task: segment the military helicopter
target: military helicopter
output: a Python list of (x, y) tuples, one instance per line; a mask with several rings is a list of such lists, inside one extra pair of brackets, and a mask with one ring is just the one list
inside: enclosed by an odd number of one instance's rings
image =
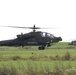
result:
[(72, 41), (67, 45), (71, 45), (76, 46), (76, 40), (74, 40)]
[(20, 35), (17, 35), (17, 38), (9, 40), (0, 41), (0, 46), (38, 46), (39, 51), (40, 50), (44, 50), (46, 46), (48, 47), (52, 45), (52, 43), (56, 43), (63, 40), (62, 39), (61, 37), (56, 37), (53, 35), (49, 33), (40, 31), (35, 31), (38, 29), (42, 29), (40, 27), (36, 27), (35, 25), (32, 27), (26, 27), (12, 26), (4, 26), (6, 27), (19, 28), (26, 28), (34, 30), (30, 32), (25, 34), (21, 33)]

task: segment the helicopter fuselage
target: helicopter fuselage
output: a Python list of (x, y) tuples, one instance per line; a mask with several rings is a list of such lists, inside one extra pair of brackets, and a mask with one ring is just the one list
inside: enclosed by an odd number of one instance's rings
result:
[(9, 40), (1, 41), (0, 42), (0, 46), (39, 46), (38, 49), (41, 49), (39, 50), (44, 49), (45, 49), (45, 46), (49, 46), (47, 47), (51, 46), (52, 43), (55, 43), (63, 40), (62, 39), (61, 37), (56, 37), (53, 35), (49, 33), (45, 32), (37, 31), (39, 32), (32, 32), (24, 34), (17, 35), (17, 37), (18, 38)]

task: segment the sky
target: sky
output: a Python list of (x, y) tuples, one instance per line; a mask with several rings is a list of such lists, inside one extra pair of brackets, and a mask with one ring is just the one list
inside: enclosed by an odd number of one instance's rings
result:
[[(37, 27), (41, 27), (54, 28), (52, 29), (41, 29), (37, 31), (42, 31), (47, 32), (53, 34), (53, 35), (58, 37), (61, 36), (63, 40), (64, 41), (68, 41), (75, 40), (76, 38), (76, 32), (75, 34), (76, 30), (76, 0), (0, 0), (0, 26), (18, 26), (31, 27), (35, 24)], [(30, 32), (32, 30), (24, 29), (9, 28), (7, 27), (0, 27), (0, 41), (3, 40), (11, 39), (16, 38), (16, 36), (17, 34), (26, 33)]]

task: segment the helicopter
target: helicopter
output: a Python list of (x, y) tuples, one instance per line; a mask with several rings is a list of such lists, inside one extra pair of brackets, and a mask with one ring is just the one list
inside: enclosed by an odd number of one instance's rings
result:
[(76, 46), (76, 40), (74, 40), (72, 41), (67, 45), (71, 45)]
[(17, 36), (16, 34), (17, 38), (8, 40), (0, 41), (0, 46), (23, 46), (21, 47), (26, 46), (38, 46), (39, 51), (40, 50), (44, 50), (46, 46), (49, 47), (54, 43), (56, 43), (63, 40), (62, 39), (61, 37), (57, 37), (52, 34), (45, 32), (39, 31), (35, 31), (38, 29), (42, 29), (40, 27), (36, 27), (35, 25), (32, 27), (26, 27), (12, 26), (3, 26), (6, 27), (19, 28), (26, 28), (34, 30), (28, 33), (22, 34), (24, 33), (22, 33), (18, 35)]

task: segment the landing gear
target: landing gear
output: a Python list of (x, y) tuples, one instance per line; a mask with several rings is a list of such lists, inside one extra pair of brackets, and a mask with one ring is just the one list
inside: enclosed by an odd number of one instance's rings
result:
[(44, 50), (45, 49), (45, 45), (42, 45), (37, 48), (40, 50)]
[(48, 42), (47, 47), (51, 46), (50, 42), (49, 44)]

